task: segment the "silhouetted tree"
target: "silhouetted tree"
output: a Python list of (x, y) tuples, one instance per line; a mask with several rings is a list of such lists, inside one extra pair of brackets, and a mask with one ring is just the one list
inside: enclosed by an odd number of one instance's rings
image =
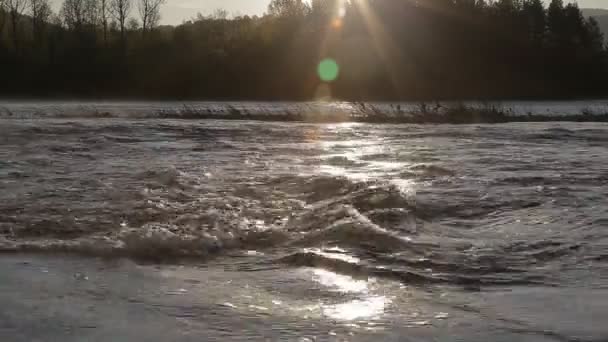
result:
[(586, 33), (585, 40), (585, 45), (589, 47), (593, 53), (600, 55), (604, 55), (604, 35), (602, 32), (596, 19), (590, 16), (585, 24), (586, 29), (585, 32)]
[(317, 16), (328, 17), (336, 15), (340, 10), (340, 6), (347, 6), (347, 3), (339, 0), (312, 0), (310, 9), (312, 14)]
[(9, 14), (11, 23), (11, 32), (13, 41), (13, 45), (16, 51), (19, 51), (19, 27), (20, 21), (27, 4), (27, 0), (5, 0), (5, 6)]
[(565, 34), (566, 22), (563, 0), (552, 0), (549, 5), (547, 12), (547, 23), (548, 37), (547, 37), (549, 44), (555, 47), (560, 44), (560, 40), (564, 38)]
[(69, 28), (78, 33), (82, 33), (86, 29), (95, 27), (97, 23), (97, 4), (95, 0), (64, 0), (61, 10), (62, 17), (65, 24)]
[(142, 27), (142, 33), (145, 37), (147, 31), (151, 30), (157, 25), (160, 20), (160, 9), (162, 4), (164, 4), (165, 0), (138, 0), (138, 6), (139, 14), (141, 19)]
[(107, 46), (108, 42), (108, 23), (110, 15), (110, 13), (109, 4), (110, 0), (99, 0), (99, 15), (102, 27), (103, 33), (103, 37), (104, 45)]
[(304, 1), (300, 0), (272, 0), (268, 7), (268, 13), (273, 16), (282, 17), (294, 17), (303, 16), (309, 13), (310, 7)]
[(135, 18), (132, 18), (132, 17), (128, 19), (127, 24), (126, 26), (128, 30), (134, 32), (134, 31), (138, 31), (141, 27), (141, 25), (139, 21)]
[[(602, 34), (595, 20), (584, 18), (578, 6), (554, 0), (544, 8), (542, 0), (378, 0), (356, 1), (326, 0), (271, 0), (266, 15), (229, 17), (225, 10), (209, 16), (200, 15), (177, 26), (158, 26), (158, 11), (162, 0), (137, 0), (138, 20), (130, 18), (131, 0), (64, 0), (59, 16), (38, 9), (47, 8), (49, 0), (28, 0), (29, 12), (12, 16), (9, 4), (20, 0), (0, 0), (4, 10), (0, 10), (0, 76), (12, 82), (0, 82), (0, 95), (183, 98), (303, 100), (330, 95), (335, 98), (354, 100), (494, 98), (608, 96), (608, 59)], [(333, 58), (339, 66), (339, 77), (333, 82), (323, 82), (316, 71), (323, 58)], [(2, 22), (11, 23), (12, 17), (17, 19), (17, 30), (8, 25), (2, 33)], [(16, 44), (14, 32), (21, 33)]]
[(0, 37), (2, 37), (2, 34), (4, 27), (6, 19), (6, 9), (5, 4), (6, 6), (6, 0), (0, 0)]
[(127, 21), (129, 17), (130, 12), (132, 3), (131, 0), (110, 0), (110, 12), (118, 24), (120, 29), (121, 42), (125, 45), (126, 35), (126, 27)]
[(39, 44), (43, 38), (44, 33), (47, 22), (51, 14), (51, 8), (49, 4), (48, 0), (30, 0), (29, 3), (30, 13), (32, 21), (32, 26), (34, 35), (34, 39), (37, 44)]
[(524, 0), (522, 7), (522, 13), (525, 19), (526, 27), (530, 41), (534, 43), (534, 45), (538, 46), (542, 45), (545, 34), (546, 22), (546, 13), (541, 0)]

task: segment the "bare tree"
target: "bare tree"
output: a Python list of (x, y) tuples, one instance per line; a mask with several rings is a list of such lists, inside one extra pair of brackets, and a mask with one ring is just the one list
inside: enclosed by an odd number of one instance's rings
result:
[(84, 14), (85, 24), (93, 29), (97, 29), (99, 21), (100, 14), (98, 8), (98, 0), (84, 0)]
[(12, 33), (12, 37), (15, 50), (19, 50), (19, 23), (27, 4), (26, 0), (5, 0), (5, 7), (9, 15), (11, 23)]
[(77, 32), (82, 33), (87, 28), (95, 28), (98, 21), (98, 17), (96, 0), (65, 0), (62, 7), (61, 12), (65, 25)]
[(132, 17), (128, 19), (126, 26), (128, 31), (134, 32), (139, 30), (141, 27), (139, 21), (135, 18)]
[(310, 10), (310, 6), (305, 2), (301, 0), (272, 0), (268, 6), (268, 13), (273, 16), (280, 17), (300, 17), (306, 15)]
[(161, 5), (165, 3), (165, 0), (138, 0), (138, 8), (142, 24), (142, 33), (144, 37), (147, 31), (152, 30), (158, 23), (160, 19), (160, 9)]
[(223, 20), (224, 20), (228, 19), (229, 15), (228, 11), (222, 8), (218, 8), (213, 11), (213, 12), (208, 18)]
[(98, 9), (99, 7), (99, 15), (101, 22), (103, 31), (103, 35), (104, 43), (107, 47), (108, 39), (108, 20), (110, 15), (109, 12), (109, 0), (99, 0)]
[(64, 0), (61, 10), (61, 14), (63, 18), (64, 24), (68, 27), (76, 31), (81, 31), (85, 24), (85, 8), (83, 0)]
[(131, 8), (131, 0), (110, 0), (110, 12), (114, 18), (118, 23), (120, 30), (121, 40), (124, 45), (125, 39), (125, 34), (127, 21)]
[(33, 29), (34, 38), (35, 42), (39, 43), (42, 39), (46, 25), (52, 13), (52, 11), (48, 0), (29, 0), (29, 6)]
[(55, 65), (57, 54), (57, 46), (59, 33), (61, 29), (63, 23), (59, 13), (55, 14), (51, 14), (48, 20), (50, 24), (47, 28), (49, 32), (47, 36), (48, 38), (48, 45), (47, 43), (48, 51), (48, 56), (50, 65)]
[(0, 38), (4, 27), (4, 26), (6, 18), (5, 1), (6, 0), (0, 0)]

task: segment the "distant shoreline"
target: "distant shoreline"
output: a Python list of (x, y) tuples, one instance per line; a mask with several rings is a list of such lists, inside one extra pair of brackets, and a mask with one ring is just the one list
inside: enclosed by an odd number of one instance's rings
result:
[(241, 120), (289, 122), (334, 123), (347, 122), (401, 124), (454, 124), (569, 121), (574, 122), (608, 122), (608, 104), (600, 100), (595, 100), (584, 107), (580, 105), (581, 101), (566, 101), (562, 104), (551, 104), (548, 100), (545, 108), (540, 101), (512, 103), (488, 102), (391, 102), (282, 102), (197, 102), (77, 102), (50, 102), (20, 101), (0, 103), (0, 118), (31, 119), (55, 118), (59, 119), (98, 118), (208, 120)]
[(163, 97), (111, 96), (44, 96), (18, 95), (10, 96), (0, 95), (0, 106), (2, 102), (30, 101), (35, 102), (153, 102), (175, 102), (190, 103), (203, 102), (218, 103), (225, 102), (242, 103), (253, 102), (276, 103), (296, 103), (319, 102), (338, 102), (361, 103), (430, 103), (443, 102), (450, 103), (475, 102), (484, 103), (489, 102), (493, 103), (510, 102), (565, 102), (596, 101), (608, 101), (608, 96), (579, 96), (565, 97), (561, 96), (551, 97), (534, 97), (536, 96), (525, 97), (467, 98), (434, 98), (430, 99), (414, 98), (369, 98), (365, 99), (349, 98), (316, 99), (312, 98), (256, 98), (208, 97)]

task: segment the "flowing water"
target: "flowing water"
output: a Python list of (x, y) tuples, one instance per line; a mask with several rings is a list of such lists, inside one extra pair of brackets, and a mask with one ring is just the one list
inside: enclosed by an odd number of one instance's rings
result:
[(395, 125), (278, 123), (243, 121), (110, 118), (61, 118), (42, 116), (26, 119), (0, 118), (0, 252), (0, 301), (0, 339), (4, 341), (163, 340), (438, 341), (606, 341), (608, 334), (608, 124), (562, 123), (482, 125)]

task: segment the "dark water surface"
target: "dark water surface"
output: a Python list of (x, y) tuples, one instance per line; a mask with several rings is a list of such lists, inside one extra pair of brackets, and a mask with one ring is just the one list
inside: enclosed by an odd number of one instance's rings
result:
[(211, 120), (205, 121), (65, 118), (25, 119), (0, 118), (0, 252), (0, 301), (0, 340), (198, 340), (225, 340), (560, 341), (606, 341), (608, 309), (608, 124), (572, 123), (436, 126), (345, 124), (328, 125)]

